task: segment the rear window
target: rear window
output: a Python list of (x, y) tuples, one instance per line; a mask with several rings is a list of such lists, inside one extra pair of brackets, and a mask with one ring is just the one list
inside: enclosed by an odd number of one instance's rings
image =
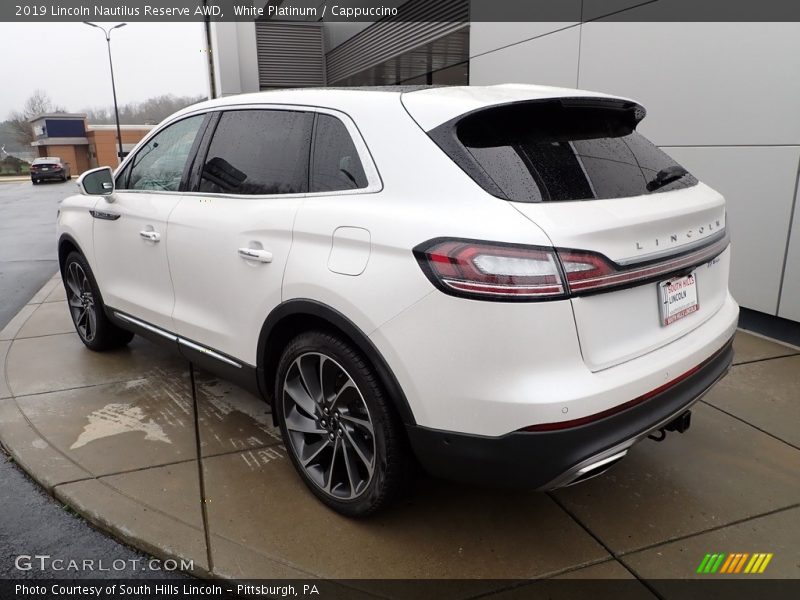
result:
[(696, 184), (697, 180), (667, 155), (634, 129), (645, 112), (635, 103), (610, 100), (594, 101), (566, 99), (510, 104), (482, 110), (434, 129), (429, 134), (474, 180), (490, 193), (510, 200), (524, 202), (548, 202), (621, 198), (685, 188)]

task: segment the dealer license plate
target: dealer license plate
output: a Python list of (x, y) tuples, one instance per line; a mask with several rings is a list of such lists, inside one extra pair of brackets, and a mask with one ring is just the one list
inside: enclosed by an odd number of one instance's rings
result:
[(660, 308), (661, 326), (667, 326), (699, 310), (697, 292), (696, 277), (694, 272), (688, 275), (661, 282), (658, 284)]

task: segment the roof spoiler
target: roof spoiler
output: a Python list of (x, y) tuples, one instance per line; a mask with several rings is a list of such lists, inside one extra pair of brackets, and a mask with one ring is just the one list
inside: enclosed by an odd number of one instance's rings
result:
[(624, 116), (623, 120), (628, 121), (632, 128), (635, 128), (638, 123), (644, 119), (646, 115), (646, 111), (644, 107), (634, 101), (617, 98), (597, 97), (568, 97), (559, 99), (560, 104), (565, 108), (594, 108), (619, 111)]

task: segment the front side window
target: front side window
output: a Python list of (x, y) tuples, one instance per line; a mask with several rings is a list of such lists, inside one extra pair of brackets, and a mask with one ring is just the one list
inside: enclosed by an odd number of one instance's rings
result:
[(314, 145), (310, 175), (312, 192), (325, 192), (358, 189), (367, 187), (367, 179), (356, 148), (346, 127), (338, 118), (325, 114), (318, 114), (314, 136)]
[(131, 168), (131, 162), (129, 162), (122, 171), (118, 173), (115, 179), (115, 189), (127, 189), (129, 175)]
[[(126, 189), (135, 190), (178, 191), (186, 164), (195, 139), (205, 117), (204, 114), (184, 119), (167, 127), (148, 141), (137, 153), (123, 173), (128, 175)], [(124, 184), (124, 176), (118, 183)]]
[(199, 191), (204, 192), (249, 195), (259, 195), (301, 193), (307, 191), (308, 167), (313, 115), (305, 112), (273, 110), (235, 110), (223, 113), (215, 130), (202, 170)]

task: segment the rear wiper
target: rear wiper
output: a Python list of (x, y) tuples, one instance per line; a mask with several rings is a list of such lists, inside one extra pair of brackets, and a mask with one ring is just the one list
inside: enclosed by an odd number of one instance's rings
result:
[(661, 170), (656, 175), (652, 180), (647, 183), (646, 189), (651, 192), (683, 177), (688, 174), (688, 171), (680, 165), (674, 165)]

